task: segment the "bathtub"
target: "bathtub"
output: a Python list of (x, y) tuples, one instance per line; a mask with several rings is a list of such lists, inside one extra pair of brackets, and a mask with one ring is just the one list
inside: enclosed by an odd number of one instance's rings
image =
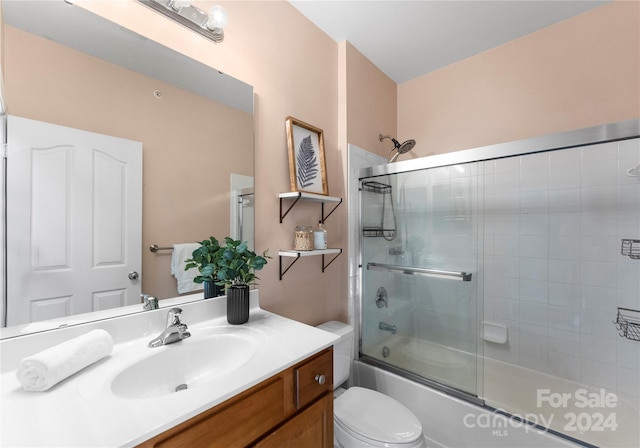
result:
[(477, 386), (477, 378), (476, 355), (421, 339), (402, 335), (397, 335), (384, 339), (377, 344), (367, 353), (372, 354), (374, 358), (413, 373), (424, 378), (428, 378), (456, 389), (470, 391), (475, 391)]
[[(421, 420), (431, 447), (535, 447), (594, 446), (606, 448), (640, 448), (640, 398), (579, 383), (531, 369), (484, 357), (481, 364), (476, 363), (476, 355), (413, 337), (394, 335), (381, 340), (365, 352), (375, 359), (372, 363), (355, 361), (353, 383), (357, 385), (374, 389), (394, 397), (412, 410)], [(446, 394), (388, 371), (384, 365), (378, 368), (376, 360), (449, 386), (451, 394)], [(482, 407), (472, 403), (456, 390), (475, 391), (477, 387), (487, 407)], [(543, 428), (549, 428), (581, 443), (577, 444), (548, 432)], [(521, 417), (540, 426), (526, 425), (508, 416)], [(482, 398), (475, 401), (482, 403)]]
[(498, 360), (484, 358), (484, 395), (486, 404), (495, 408), (501, 407), (513, 414), (522, 414), (526, 412), (533, 412), (540, 418), (548, 422), (548, 427), (595, 446), (606, 448), (640, 448), (640, 398), (611, 388), (599, 388)]
[(371, 388), (390, 396), (408, 407), (421, 422), (428, 448), (571, 448), (575, 448), (581, 446), (554, 435), (465, 401), (373, 366), (354, 360), (353, 379), (354, 385)]

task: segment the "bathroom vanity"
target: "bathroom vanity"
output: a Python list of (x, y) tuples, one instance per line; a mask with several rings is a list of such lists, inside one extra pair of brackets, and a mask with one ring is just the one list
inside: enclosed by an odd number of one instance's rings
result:
[(284, 446), (329, 448), (333, 446), (332, 348), (329, 348), (275, 375), (250, 389), (203, 413), (141, 444), (140, 448), (155, 447), (242, 447), (247, 446), (280, 448)]
[[(192, 336), (182, 341), (155, 348), (148, 348), (147, 343), (162, 331), (167, 313), (166, 308), (0, 341), (2, 376), (0, 445), (39, 447), (61, 446), (70, 447), (232, 447), (236, 446), (277, 447), (292, 446), (331, 447), (333, 442), (333, 391), (332, 345), (336, 337), (329, 333), (259, 309), (257, 291), (252, 291), (250, 317), (248, 324), (234, 326), (227, 324), (224, 297), (183, 304), (182, 321), (188, 325)], [(15, 371), (22, 358), (95, 329), (100, 327), (113, 335), (115, 345), (111, 355), (79, 372), (45, 392), (25, 392), (17, 381)]]

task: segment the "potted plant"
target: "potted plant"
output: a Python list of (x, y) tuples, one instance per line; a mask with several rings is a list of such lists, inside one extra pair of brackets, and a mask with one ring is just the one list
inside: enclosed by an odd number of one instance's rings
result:
[(261, 270), (267, 262), (267, 250), (261, 256), (248, 249), (246, 241), (241, 241), (226, 237), (224, 247), (220, 247), (219, 256), (215, 257), (214, 267), (217, 277), (217, 284), (225, 287), (227, 299), (227, 319), (230, 324), (243, 324), (249, 320), (249, 284), (259, 278), (255, 275), (255, 271)]
[(222, 255), (222, 250), (217, 239), (212, 236), (207, 240), (200, 241), (200, 247), (192, 252), (192, 258), (185, 260), (185, 270), (193, 268), (197, 268), (200, 274), (194, 278), (194, 282), (200, 284), (204, 284), (204, 298), (206, 299), (223, 295), (222, 288), (216, 284), (217, 280), (216, 271), (216, 266), (218, 258)]

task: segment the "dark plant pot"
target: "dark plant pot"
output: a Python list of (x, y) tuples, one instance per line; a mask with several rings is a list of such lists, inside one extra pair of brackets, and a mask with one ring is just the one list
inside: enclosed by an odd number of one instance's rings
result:
[(227, 319), (229, 324), (237, 325), (246, 323), (249, 319), (249, 285), (234, 285), (227, 289)]
[(223, 287), (216, 285), (215, 282), (211, 281), (206, 281), (203, 283), (204, 287), (204, 297), (205, 299), (217, 297), (223, 295)]

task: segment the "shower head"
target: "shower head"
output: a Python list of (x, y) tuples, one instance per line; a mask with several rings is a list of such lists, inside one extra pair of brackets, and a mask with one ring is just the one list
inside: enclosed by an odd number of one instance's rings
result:
[(389, 152), (388, 156), (391, 156), (391, 153), (395, 150), (398, 152), (388, 159), (389, 163), (395, 162), (400, 154), (408, 153), (416, 145), (416, 141), (412, 139), (406, 141), (402, 143), (400, 143), (394, 138), (390, 136), (386, 135), (379, 134), (379, 139), (381, 142), (385, 139), (391, 140), (394, 146)]

